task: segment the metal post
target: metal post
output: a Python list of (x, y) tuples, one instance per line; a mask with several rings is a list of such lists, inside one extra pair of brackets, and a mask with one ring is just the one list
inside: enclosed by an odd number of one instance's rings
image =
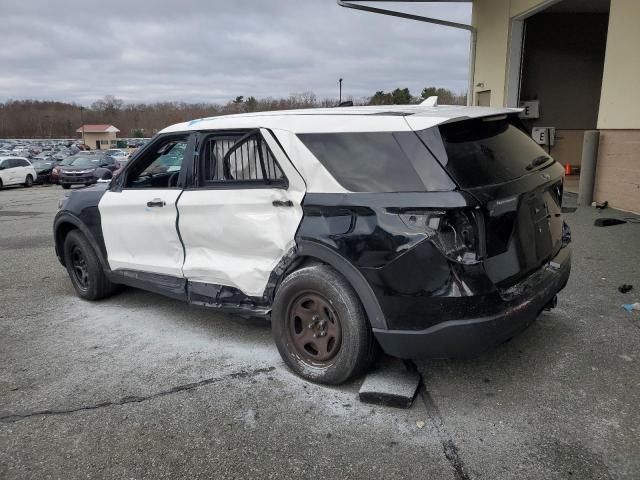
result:
[(339, 104), (343, 103), (342, 102), (342, 86), (343, 78), (340, 78), (339, 81)]
[(582, 157), (580, 171), (578, 206), (588, 206), (592, 204), (595, 182), (600, 131), (595, 130), (590, 131), (585, 131), (583, 143)]

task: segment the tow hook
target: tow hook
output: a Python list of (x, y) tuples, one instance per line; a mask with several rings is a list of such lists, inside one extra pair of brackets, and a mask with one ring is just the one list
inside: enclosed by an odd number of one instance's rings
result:
[(557, 306), (558, 300), (557, 295), (554, 295), (550, 301), (545, 305), (544, 309), (545, 311), (549, 311)]

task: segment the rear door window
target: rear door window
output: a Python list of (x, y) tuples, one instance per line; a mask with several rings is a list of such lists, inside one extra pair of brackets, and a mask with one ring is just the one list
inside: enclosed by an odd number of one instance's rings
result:
[(245, 134), (215, 134), (206, 138), (200, 155), (201, 163), (201, 181), (204, 185), (220, 187), (243, 184), (261, 187), (286, 186), (286, 178), (283, 172), (259, 131), (252, 131)]
[(417, 133), (448, 172), (463, 189), (509, 182), (548, 165), (553, 160), (542, 148), (531, 139), (521, 126), (517, 118), (503, 116), (496, 118), (484, 118), (460, 121), (421, 131)]
[(456, 187), (430, 152), (413, 132), (361, 132), (357, 133), (314, 133), (297, 135), (302, 142), (344, 188), (354, 192), (377, 192), (442, 191), (451, 190)]

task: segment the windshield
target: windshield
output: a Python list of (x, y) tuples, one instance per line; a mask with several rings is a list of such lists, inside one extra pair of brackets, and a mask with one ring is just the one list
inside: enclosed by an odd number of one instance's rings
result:
[(71, 161), (68, 165), (78, 167), (95, 167), (98, 163), (100, 159), (99, 158), (83, 157), (77, 157)]

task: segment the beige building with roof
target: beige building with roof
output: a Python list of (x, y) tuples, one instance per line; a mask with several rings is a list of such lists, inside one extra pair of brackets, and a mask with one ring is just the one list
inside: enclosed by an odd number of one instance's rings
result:
[(89, 146), (92, 149), (102, 149), (115, 148), (117, 143), (117, 133), (121, 131), (113, 125), (83, 125), (75, 131), (80, 134), (84, 144)]

